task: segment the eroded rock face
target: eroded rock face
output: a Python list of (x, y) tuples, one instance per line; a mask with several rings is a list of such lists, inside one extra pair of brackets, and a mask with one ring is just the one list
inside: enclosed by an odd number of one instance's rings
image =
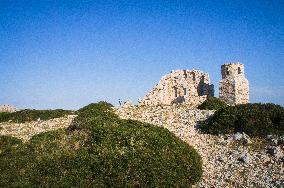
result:
[(0, 105), (0, 112), (15, 112), (17, 110), (16, 107), (15, 107), (11, 105)]
[(219, 95), (220, 99), (227, 103), (231, 105), (241, 104), (245, 104), (249, 102), (249, 83), (245, 76), (244, 71), (244, 65), (240, 63), (228, 63), (230, 64), (225, 64), (221, 66), (222, 79), (220, 82)]
[(198, 105), (205, 101), (208, 96), (214, 96), (214, 89), (210, 82), (209, 75), (200, 71), (196, 70), (176, 70), (167, 75), (163, 76), (159, 82), (143, 99), (139, 101), (139, 106), (147, 106), (166, 105), (170, 105), (174, 103), (182, 103), (194, 105)]

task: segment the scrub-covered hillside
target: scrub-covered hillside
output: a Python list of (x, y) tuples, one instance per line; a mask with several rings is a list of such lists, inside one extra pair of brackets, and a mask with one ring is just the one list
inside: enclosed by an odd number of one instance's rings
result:
[(70, 127), (66, 129), (60, 129), (40, 134), (33, 137), (30, 141), (23, 143), (18, 139), (7, 136), (0, 136), (0, 187), (36, 187), (40, 186), (49, 187), (68, 187), (72, 186), (79, 187), (132, 187), (136, 186), (143, 187), (188, 187), (196, 183), (200, 178), (202, 174), (201, 158), (196, 151), (171, 133), (166, 129), (149, 124), (131, 120), (124, 120), (120, 119), (114, 114), (110, 104), (103, 102), (95, 104), (91, 104), (81, 109), (77, 112), (77, 116)]

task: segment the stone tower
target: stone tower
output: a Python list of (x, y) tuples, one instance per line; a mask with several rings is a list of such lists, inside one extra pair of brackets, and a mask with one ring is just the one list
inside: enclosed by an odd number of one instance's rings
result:
[(236, 63), (231, 63), (225, 64), (221, 66), (221, 70), (222, 78), (219, 84), (219, 98), (224, 101), (230, 105), (245, 104), (249, 102), (249, 83), (247, 79), (245, 78), (244, 69), (244, 65), (238, 62)]

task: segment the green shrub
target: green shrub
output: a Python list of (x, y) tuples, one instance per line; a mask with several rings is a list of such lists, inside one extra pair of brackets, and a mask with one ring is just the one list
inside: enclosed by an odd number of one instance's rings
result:
[(11, 113), (4, 112), (0, 113), (0, 122), (13, 121), (11, 122), (20, 123), (31, 121), (34, 121), (40, 118), (42, 120), (46, 120), (50, 119), (57, 118), (64, 116), (68, 114), (72, 114), (73, 112), (69, 110), (55, 109), (57, 110), (35, 110), (25, 109), (27, 110), (22, 110)]
[(202, 123), (201, 128), (204, 132), (214, 134), (231, 134), (237, 132), (244, 132), (249, 135), (255, 137), (261, 137), (265, 138), (268, 134), (283, 135), (284, 133), (284, 108), (278, 105), (272, 104), (243, 104), (245, 105), (230, 106), (221, 109), (215, 112), (215, 114), (210, 118)]
[(22, 141), (19, 139), (13, 137), (1, 135), (0, 138), (0, 154), (2, 153), (6, 153), (11, 152), (12, 149), (17, 147), (18, 145), (22, 144)]
[[(80, 181), (79, 176), (83, 174), (80, 170), (84, 169), (77, 166), (83, 165), (87, 168), (87, 164), (84, 164), (85, 161), (80, 161), (86, 150), (86, 148), (80, 147), (84, 141), (84, 136), (80, 136), (80, 134), (70, 134), (65, 130), (60, 130), (52, 131), (35, 136), (30, 142), (20, 145), (15, 149), (8, 153), (6, 152), (1, 153), (0, 158), (0, 187), (58, 187), (59, 185), (62, 187), (70, 187), (76, 180)], [(69, 177), (70, 182), (65, 180)]]
[(131, 120), (121, 120), (114, 114), (110, 104), (103, 102), (95, 104), (91, 104), (79, 110), (78, 115), (73, 125), (66, 130), (64, 129), (43, 133), (33, 137), (28, 143), (19, 145), (16, 150), (12, 150), (8, 155), (0, 154), (0, 187), (15, 187), (19, 186), (26, 187), (94, 187), (189, 187), (197, 182), (200, 178), (202, 174), (202, 170), (201, 159), (197, 152), (190, 146), (176, 137), (166, 129), (152, 125)]
[(228, 106), (225, 102), (222, 101), (218, 98), (213, 97), (209, 97), (208, 99), (199, 106), (198, 105), (198, 109), (205, 110), (218, 110), (224, 108)]
[(118, 116), (114, 113), (112, 109), (112, 105), (106, 102), (100, 102), (98, 103), (93, 103), (86, 106), (80, 109), (76, 112), (78, 116), (76, 118), (74, 122), (76, 122), (68, 129), (82, 129), (86, 130), (91, 128), (93, 126), (91, 125), (104, 124), (113, 124), (119, 120)]

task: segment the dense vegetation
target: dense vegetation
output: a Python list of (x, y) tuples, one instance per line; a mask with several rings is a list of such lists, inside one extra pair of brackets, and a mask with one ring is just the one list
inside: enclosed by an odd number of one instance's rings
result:
[(218, 110), (224, 108), (228, 106), (225, 102), (221, 101), (219, 98), (213, 97), (209, 97), (207, 100), (200, 105), (199, 104), (198, 109), (203, 110)]
[(11, 113), (5, 112), (1, 112), (0, 115), (0, 122), (12, 121), (13, 122), (17, 123), (21, 123), (29, 121), (34, 121), (39, 119), (42, 120), (46, 120), (50, 119), (57, 118), (64, 116), (68, 114), (72, 114), (72, 111), (59, 109), (53, 110), (37, 110), (25, 109), (27, 110), (22, 110)]
[(110, 104), (103, 102), (95, 104), (91, 104), (79, 110), (78, 115), (73, 125), (66, 130), (62, 129), (37, 135), (32, 138), (29, 143), (22, 143), (18, 140), (10, 137), (4, 136), (0, 136), (0, 187), (69, 187), (73, 186), (78, 187), (189, 187), (200, 179), (202, 172), (201, 158), (194, 149), (176, 137), (166, 129), (143, 123), (136, 121), (119, 119), (113, 112)]
[(213, 117), (202, 123), (201, 128), (204, 132), (214, 134), (231, 134), (237, 132), (244, 132), (249, 135), (255, 137), (261, 137), (265, 138), (268, 134), (283, 135), (284, 133), (284, 108), (278, 105), (272, 104), (243, 104), (245, 105), (230, 106), (222, 108), (214, 113)]

